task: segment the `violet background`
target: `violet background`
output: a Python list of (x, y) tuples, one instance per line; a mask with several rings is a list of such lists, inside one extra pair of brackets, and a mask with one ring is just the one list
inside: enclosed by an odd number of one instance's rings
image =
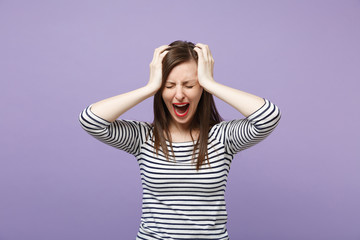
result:
[[(142, 193), (138, 164), (133, 156), (99, 142), (82, 130), (78, 121), (79, 112), (93, 102), (141, 87), (147, 82), (154, 48), (178, 39), (209, 44), (215, 60), (215, 79), (224, 84), (267, 98), (279, 106), (283, 116), (278, 127), (266, 140), (236, 156), (231, 166), (226, 195), (228, 215), (228, 230), (231, 240), (360, 240), (360, 142), (359, 138), (360, 22), (360, 0), (307, 0), (188, 1), (153, 0), (117, 1), (70, 0), (60, 1), (20, 1), (0, 0), (0, 9), (1, 148), (0, 157), (0, 240), (98, 240), (135, 239), (140, 222)], [(121, 118), (152, 121), (152, 97), (125, 113)], [(216, 98), (218, 108), (225, 119), (242, 118), (241, 114)]]

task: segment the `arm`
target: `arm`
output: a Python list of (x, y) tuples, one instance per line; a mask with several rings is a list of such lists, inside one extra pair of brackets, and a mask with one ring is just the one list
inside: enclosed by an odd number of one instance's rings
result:
[(139, 88), (139, 89), (112, 97), (105, 99), (95, 103), (91, 107), (91, 111), (98, 116), (110, 122), (114, 122), (121, 115), (139, 103), (156, 93), (157, 89), (151, 86), (147, 85), (147, 86)]
[(265, 139), (274, 129), (278, 124), (281, 117), (280, 109), (268, 100), (240, 90), (234, 89), (218, 83), (213, 80), (213, 69), (214, 61), (207, 45), (201, 44), (197, 44), (195, 50), (198, 54), (198, 77), (199, 83), (205, 90), (231, 105), (247, 118), (235, 120), (226, 122), (222, 122), (212, 129), (212, 135), (225, 145), (227, 152), (234, 154), (250, 147)]
[(247, 117), (253, 113), (265, 104), (264, 99), (255, 95), (239, 90), (229, 87), (213, 81), (205, 84), (204, 89), (225, 102), (229, 104), (236, 109), (243, 115)]
[(110, 122), (115, 121), (121, 115), (139, 103), (143, 101), (153, 95), (158, 91), (161, 86), (162, 78), (162, 58), (166, 55), (168, 51), (163, 51), (168, 47), (167, 44), (155, 49), (152, 62), (150, 64), (150, 79), (147, 85), (133, 91), (129, 92), (105, 99), (95, 103), (91, 107), (91, 111), (98, 116)]
[(211, 131), (212, 131), (210, 135), (217, 139), (224, 144), (226, 151), (231, 154), (235, 154), (240, 151), (244, 150), (264, 140), (275, 129), (278, 124), (281, 117), (280, 109), (270, 101), (264, 98), (265, 104), (253, 113), (246, 118), (241, 119), (237, 119), (229, 121), (224, 121), (216, 125)]
[(243, 115), (247, 117), (256, 111), (263, 106), (265, 102), (263, 98), (254, 95), (249, 93), (226, 86), (216, 82), (213, 78), (213, 70), (214, 60), (209, 49), (207, 45), (201, 44), (196, 44), (195, 50), (198, 54), (199, 57), (198, 62), (198, 76), (199, 84), (208, 92), (212, 94), (225, 102), (229, 104), (236, 109)]
[(150, 78), (149, 82), (146, 86), (133, 91), (109, 98), (90, 105), (81, 112), (79, 116), (79, 120), (81, 125), (84, 130), (97, 139), (109, 145), (127, 152), (134, 155), (138, 154), (140, 147), (145, 139), (150, 129), (150, 125), (144, 122), (123, 120), (117, 120), (118, 117), (126, 111), (152, 95), (160, 88), (162, 79), (162, 62), (163, 56), (167, 53), (166, 51), (162, 53), (162, 51), (167, 46), (163, 46), (155, 50), (153, 60), (150, 65)]
[(151, 128), (149, 124), (145, 122), (125, 120), (117, 120), (110, 122), (94, 114), (91, 110), (91, 104), (81, 112), (79, 116), (79, 120), (82, 127), (85, 131), (95, 138), (102, 142), (106, 144), (134, 155), (138, 154), (141, 146), (146, 138)]

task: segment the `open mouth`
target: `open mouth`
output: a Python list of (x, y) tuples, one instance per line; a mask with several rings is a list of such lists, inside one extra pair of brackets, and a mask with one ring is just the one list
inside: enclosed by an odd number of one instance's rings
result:
[(182, 117), (186, 116), (189, 111), (189, 105), (191, 104), (187, 103), (174, 103), (173, 105), (174, 111), (177, 116)]

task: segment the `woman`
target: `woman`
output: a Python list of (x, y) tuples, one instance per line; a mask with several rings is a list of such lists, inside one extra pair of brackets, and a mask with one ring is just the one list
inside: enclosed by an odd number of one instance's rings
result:
[[(213, 79), (213, 70), (214, 60), (207, 45), (181, 41), (176, 41), (168, 45), (161, 46), (154, 51), (153, 59), (150, 65), (150, 79), (145, 87), (100, 101), (89, 106), (80, 114), (80, 123), (87, 132), (105, 143), (134, 155), (139, 163), (143, 190), (143, 199), (141, 223), (136, 239), (229, 239), (226, 227), (227, 215), (224, 197), (230, 165), (235, 154), (259, 142), (269, 135), (277, 125), (280, 119), (280, 109), (266, 99), (222, 85)], [(118, 120), (119, 116), (142, 101), (154, 95), (154, 120), (152, 124), (140, 121)], [(223, 122), (216, 109), (212, 94), (237, 109), (246, 118)]]

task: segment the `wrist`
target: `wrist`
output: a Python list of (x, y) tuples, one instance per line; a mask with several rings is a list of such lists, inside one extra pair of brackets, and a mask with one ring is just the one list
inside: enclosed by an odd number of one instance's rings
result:
[(152, 95), (156, 94), (156, 93), (160, 88), (161, 86), (156, 85), (152, 83), (148, 83), (145, 87), (147, 91), (150, 91), (148, 92)]
[(217, 83), (213, 78), (209, 79), (205, 80), (207, 81), (202, 81), (200, 84), (204, 89), (205, 90), (210, 93), (211, 93), (212, 95), (214, 90), (212, 89), (216, 89)]

